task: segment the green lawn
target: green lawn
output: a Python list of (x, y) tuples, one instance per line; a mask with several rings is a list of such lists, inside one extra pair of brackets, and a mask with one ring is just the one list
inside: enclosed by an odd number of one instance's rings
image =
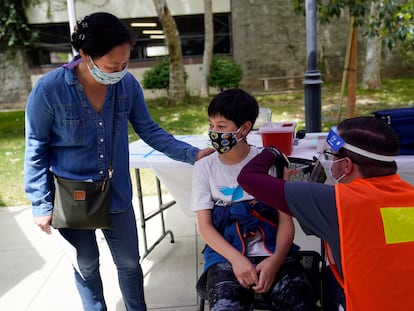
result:
[[(24, 198), (23, 187), (24, 130), (24, 111), (12, 111), (10, 112), (0, 112), (0, 206), (26, 205), (30, 203)], [(206, 110), (209, 100), (193, 97), (180, 104), (169, 106), (166, 99), (148, 100), (148, 106), (153, 117), (166, 130), (174, 134), (197, 134), (206, 133), (208, 126)], [(383, 81), (384, 85), (383, 89), (379, 91), (373, 90), (358, 90), (357, 101), (357, 115), (368, 115), (377, 110), (393, 108), (414, 106), (414, 77), (404, 79), (390, 79)], [(270, 95), (260, 95), (256, 96), (260, 106), (267, 107), (272, 110), (272, 121), (297, 121), (297, 129), (305, 128), (304, 123), (304, 108), (303, 89), (284, 94)], [(327, 131), (329, 127), (337, 123), (338, 102), (340, 101), (338, 84), (323, 84), (322, 89), (322, 131)], [(145, 194), (153, 194), (155, 190), (154, 179), (150, 170), (143, 170), (143, 179)], [(130, 129), (130, 141), (138, 139), (137, 135)], [(346, 117), (346, 110), (343, 106), (342, 117)]]

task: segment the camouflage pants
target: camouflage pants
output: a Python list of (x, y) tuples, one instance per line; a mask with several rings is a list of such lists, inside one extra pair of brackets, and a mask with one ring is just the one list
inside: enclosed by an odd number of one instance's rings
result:
[[(282, 311), (306, 311), (314, 310), (315, 306), (315, 298), (309, 281), (299, 261), (291, 257), (287, 257), (276, 277), (275, 283), (269, 292), (262, 296), (268, 306), (269, 310)], [(242, 310), (244, 311), (253, 310), (253, 303), (255, 295), (253, 290), (242, 287), (237, 280), (229, 263), (220, 263), (211, 267), (206, 271), (207, 275), (207, 284), (208, 298), (211, 311), (231, 311)], [(248, 258), (255, 264), (264, 259), (263, 257)]]

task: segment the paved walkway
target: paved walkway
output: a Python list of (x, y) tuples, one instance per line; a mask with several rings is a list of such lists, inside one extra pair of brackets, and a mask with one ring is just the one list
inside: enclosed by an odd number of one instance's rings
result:
[[(74, 284), (72, 269), (68, 258), (65, 254), (55, 237), (47, 235), (38, 229), (33, 223), (30, 207), (9, 207), (0, 209), (0, 310), (9, 311), (67, 311), (82, 310), (81, 303)], [(195, 286), (202, 263), (200, 259), (200, 242), (197, 235), (194, 221), (183, 214), (176, 205), (165, 212), (166, 228), (172, 230), (175, 237), (175, 243), (170, 243), (169, 235), (141, 262), (145, 276), (145, 291), (148, 310), (178, 310), (182, 311), (197, 310), (197, 296), (195, 290)], [(125, 310), (118, 285), (116, 271), (108, 248), (100, 233), (98, 237), (101, 255), (101, 270), (108, 310), (120, 311)], [(159, 219), (155, 217), (147, 223), (149, 245), (158, 239), (161, 230)], [(146, 206), (156, 206), (154, 198), (148, 197), (144, 199)], [(138, 236), (142, 237), (142, 232), (140, 227)], [(141, 254), (144, 248), (140, 240)]]
[[(82, 311), (81, 303), (74, 283), (72, 268), (69, 260), (55, 237), (44, 233), (33, 223), (30, 207), (16, 207), (0, 208), (0, 311)], [(149, 310), (158, 311), (165, 310), (183, 311), (198, 310), (195, 284), (202, 270), (201, 248), (203, 244), (198, 236), (194, 219), (190, 218), (175, 204), (165, 212), (165, 227), (174, 233), (175, 243), (170, 243), (170, 236), (165, 237), (142, 262), (146, 300)], [(107, 244), (98, 230), (98, 239), (101, 255), (101, 271), (106, 299), (109, 311), (125, 311), (118, 285), (116, 271)], [(156, 216), (147, 222), (148, 249), (159, 238), (162, 232), (160, 218)], [(295, 240), (304, 249), (319, 249), (321, 243), (314, 237), (306, 237), (297, 226)], [(144, 197), (144, 204), (147, 214), (157, 207), (157, 197)], [(136, 212), (140, 242), (140, 252), (144, 255), (143, 236), (138, 217), (140, 213)], [(171, 198), (166, 196), (165, 203)], [(138, 206), (136, 201), (133, 206)]]

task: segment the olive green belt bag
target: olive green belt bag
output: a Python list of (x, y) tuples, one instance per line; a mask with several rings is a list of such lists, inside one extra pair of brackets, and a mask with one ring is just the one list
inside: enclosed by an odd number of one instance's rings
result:
[(110, 207), (110, 180), (107, 178), (100, 182), (96, 182), (78, 181), (66, 179), (54, 176), (55, 186), (54, 206), (51, 225), (55, 228), (90, 229), (107, 228), (111, 228), (110, 215), (109, 211)]

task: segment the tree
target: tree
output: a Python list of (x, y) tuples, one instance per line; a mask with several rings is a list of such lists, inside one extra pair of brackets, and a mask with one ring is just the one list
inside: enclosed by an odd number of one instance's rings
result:
[(369, 35), (378, 35), (382, 38), (384, 43), (391, 49), (397, 45), (397, 42), (407, 43), (411, 45), (411, 48), (414, 48), (414, 0), (384, 0), (379, 2), (380, 14), (380, 18), (378, 21), (374, 21), (369, 24), (370, 30)]
[[(30, 28), (28, 24), (24, 9), (25, 5), (27, 5), (27, 1), (6, 0), (2, 0), (0, 6), (0, 78), (3, 82), (0, 87), (0, 101), (4, 104), (11, 104), (23, 102), (25, 101), (31, 87), (27, 52), (27, 48), (30, 47), (37, 37), (37, 33), (33, 32)], [(20, 85), (17, 89), (16, 84)]]
[[(317, 2), (320, 24), (329, 24), (333, 17), (339, 18), (342, 12), (347, 11), (353, 22), (353, 27), (352, 32), (357, 34), (357, 28), (367, 24), (368, 28), (367, 36), (371, 37), (380, 36), (383, 43), (391, 49), (395, 46), (397, 41), (402, 41), (409, 40), (414, 36), (413, 21), (414, 5), (412, 0), (385, 0), (381, 1), (373, 0), (322, 0)], [(356, 96), (355, 94), (356, 76), (356, 64), (348, 74), (348, 117), (354, 116)], [(349, 67), (351, 67), (351, 61), (355, 62), (357, 58), (357, 46), (353, 42), (356, 40), (352, 39), (352, 43), (349, 55)], [(296, 12), (305, 13), (305, 0), (293, 0), (293, 4)], [(367, 17), (372, 3), (376, 5), (373, 12), (379, 12), (378, 16)], [(349, 68), (344, 69), (349, 71)]]
[[(348, 117), (354, 117), (356, 109), (356, 100), (357, 78), (357, 67), (358, 59), (357, 61), (358, 41), (358, 35), (357, 28), (356, 24), (352, 24), (351, 37), (351, 43), (349, 59), (349, 67), (344, 69), (348, 71), (348, 109), (347, 111)], [(338, 122), (339, 124), (339, 119)]]
[[(378, 36), (368, 36), (367, 41), (365, 57), (365, 67), (363, 72), (362, 83), (362, 87), (365, 89), (381, 89), (382, 87), (380, 71), (381, 65), (381, 55), (382, 47), (381, 38)], [(379, 14), (379, 8), (373, 1), (371, 4), (370, 15), (374, 17), (378, 18)]]
[(170, 102), (174, 103), (185, 98), (185, 75), (182, 52), (180, 37), (174, 18), (173, 18), (165, 0), (153, 0), (157, 13), (159, 19), (163, 27), (169, 53), (170, 67), (170, 76), (168, 97)]
[(209, 93), (208, 77), (213, 57), (214, 35), (214, 29), (212, 9), (212, 0), (204, 0), (204, 30), (205, 28), (204, 41), (203, 64), (202, 68), (200, 90), (200, 97), (208, 97)]

